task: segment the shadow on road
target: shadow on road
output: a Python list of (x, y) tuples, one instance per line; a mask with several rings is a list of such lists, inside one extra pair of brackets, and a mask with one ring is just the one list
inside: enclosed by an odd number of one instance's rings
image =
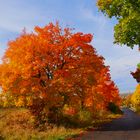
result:
[(75, 138), (72, 140), (105, 140), (103, 139), (112, 140), (140, 140), (140, 116), (136, 114), (136, 113), (129, 109), (125, 108), (126, 109), (123, 109), (124, 114), (123, 117), (118, 119), (114, 120), (110, 123), (103, 125), (100, 129), (96, 130), (89, 131), (81, 136)]
[(136, 113), (129, 109), (125, 108), (123, 110), (124, 114), (123, 117), (115, 120), (110, 123), (104, 125), (99, 129), (95, 131), (129, 131), (140, 130), (140, 116), (136, 114)]

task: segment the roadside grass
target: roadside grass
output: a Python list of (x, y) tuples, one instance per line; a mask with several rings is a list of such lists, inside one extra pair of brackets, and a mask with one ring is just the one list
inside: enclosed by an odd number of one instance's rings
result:
[(63, 139), (71, 137), (80, 133), (84, 130), (80, 129), (72, 129), (61, 127), (55, 127), (51, 129), (42, 131), (38, 131), (40, 130), (34, 128), (33, 126), (33, 122), (32, 117), (30, 113), (27, 109), (19, 109), (12, 108), (8, 109), (0, 109), (0, 140), (63, 140)]
[(33, 127), (33, 122), (34, 122), (33, 118), (28, 110), (23, 108), (1, 108), (0, 111), (0, 140), (60, 140), (69, 139), (85, 132), (91, 129), (91, 130), (99, 127), (101, 124), (110, 122), (113, 119), (118, 118), (122, 115), (107, 114), (104, 118), (97, 119), (92, 122), (91, 126), (86, 127), (82, 128), (66, 128), (62, 126), (58, 127), (54, 127), (50, 129), (41, 131), (38, 129)]

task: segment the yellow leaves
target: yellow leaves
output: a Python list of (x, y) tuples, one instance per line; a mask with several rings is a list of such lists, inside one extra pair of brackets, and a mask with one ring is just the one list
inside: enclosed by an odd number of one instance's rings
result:
[(24, 99), (25, 101), (24, 97), (20, 97), (20, 99), (19, 97), (17, 101), (15, 101), (15, 105), (18, 107), (20, 107), (25, 106), (25, 102)]
[(110, 5), (112, 2), (112, 0), (98, 0), (97, 5), (101, 8), (105, 6)]
[(140, 105), (140, 84), (138, 84), (135, 91), (132, 95), (131, 100), (133, 105), (138, 106), (136, 105)]
[(14, 99), (14, 105), (17, 107), (21, 107), (30, 106), (34, 103), (32, 101), (32, 97), (30, 96), (26, 96), (22, 95), (24, 96), (19, 96), (19, 97)]
[(76, 114), (76, 112), (75, 108), (71, 106), (65, 105), (63, 109), (63, 113), (66, 115), (72, 115)]
[(27, 103), (26, 101), (26, 106), (31, 106), (33, 103), (32, 97), (30, 96), (28, 97), (26, 97)]
[(3, 107), (9, 107), (8, 101), (6, 99), (3, 104)]

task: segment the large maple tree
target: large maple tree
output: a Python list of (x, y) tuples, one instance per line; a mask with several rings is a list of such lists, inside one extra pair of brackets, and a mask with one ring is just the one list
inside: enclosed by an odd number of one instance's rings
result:
[[(56, 113), (64, 107), (64, 105), (68, 105), (73, 107), (76, 109), (82, 109), (86, 107), (96, 108), (104, 108), (109, 102), (113, 102), (119, 104), (120, 99), (119, 96), (119, 92), (116, 86), (111, 80), (108, 67), (104, 66), (104, 58), (96, 53), (96, 51), (90, 43), (92, 39), (92, 34), (85, 34), (80, 32), (74, 33), (71, 29), (67, 28), (62, 29), (57, 22), (56, 24), (51, 23), (46, 26), (42, 28), (40, 27), (35, 27), (34, 32), (28, 33), (25, 31), (16, 39), (8, 43), (8, 47), (3, 58), (3, 62), (0, 66), (0, 82), (3, 92), (10, 94), (15, 97), (22, 100), (21, 102), (27, 102), (27, 99), (30, 100), (31, 110), (34, 114), (42, 111), (44, 107), (47, 108), (48, 112), (53, 110)], [(39, 109), (39, 111), (35, 110)]]

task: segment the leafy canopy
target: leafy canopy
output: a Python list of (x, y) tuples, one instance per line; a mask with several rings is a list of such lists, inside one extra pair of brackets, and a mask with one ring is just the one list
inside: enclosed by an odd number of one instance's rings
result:
[(114, 33), (115, 41), (114, 43), (127, 45), (127, 46), (132, 48), (136, 45), (138, 45), (140, 48), (140, 0), (98, 0), (97, 4), (99, 8), (104, 14), (109, 16), (109, 18), (116, 17), (118, 21), (118, 22), (114, 28)]
[(132, 95), (131, 99), (134, 106), (136, 107), (140, 105), (140, 84), (138, 84), (136, 88), (134, 93)]
[(66, 106), (70, 106), (74, 108), (74, 109), (87, 108), (87, 107), (93, 110), (105, 109), (109, 102), (113, 102), (118, 105), (120, 104), (119, 90), (111, 79), (109, 72), (109, 68), (104, 65), (104, 58), (96, 53), (96, 51), (90, 43), (92, 39), (92, 35), (79, 32), (73, 33), (71, 29), (67, 28), (62, 29), (58, 23), (55, 24), (51, 23), (44, 27), (35, 27), (34, 32), (30, 33), (23, 32), (19, 37), (12, 41), (8, 42), (8, 47), (3, 58), (3, 62), (0, 66), (0, 82), (2, 89), (4, 93), (16, 98), (16, 105), (22, 106), (23, 104), (30, 105), (31, 112), (38, 117), (42, 115), (44, 110), (47, 111), (43, 114), (47, 114), (49, 118), (53, 118), (52, 112), (53, 112), (55, 121), (59, 114), (62, 114), (62, 109)]

